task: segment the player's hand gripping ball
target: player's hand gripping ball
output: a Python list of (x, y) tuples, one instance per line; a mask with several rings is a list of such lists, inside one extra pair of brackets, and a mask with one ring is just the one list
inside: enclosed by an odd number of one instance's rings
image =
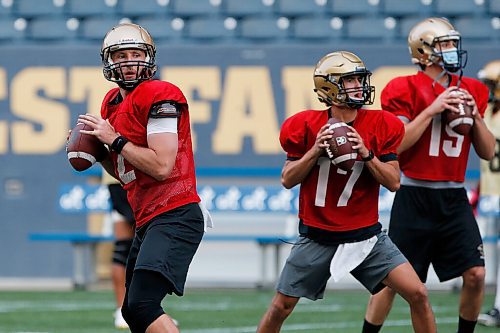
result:
[(352, 169), (357, 158), (357, 150), (353, 148), (353, 143), (348, 140), (347, 133), (351, 132), (347, 124), (335, 118), (330, 118), (327, 123), (331, 126), (328, 128), (334, 131), (332, 139), (328, 143), (329, 146), (325, 149), (327, 156), (330, 158), (331, 162), (339, 168), (345, 171), (349, 171)]
[(108, 153), (107, 149), (102, 142), (100, 142), (94, 135), (84, 134), (80, 133), (80, 130), (92, 130), (91, 127), (82, 123), (78, 123), (71, 131), (66, 147), (66, 149), (68, 160), (72, 167), (77, 171), (83, 171), (89, 168), (97, 161), (101, 161), (105, 159)]
[[(443, 113), (445, 119), (445, 123), (455, 132), (462, 135), (467, 135), (471, 129), (474, 123), (474, 117), (472, 113), (474, 108), (464, 102), (455, 105), (453, 105), (461, 111), (459, 113), (448, 110), (445, 110)], [(459, 93), (460, 92), (453, 92), (459, 94)]]

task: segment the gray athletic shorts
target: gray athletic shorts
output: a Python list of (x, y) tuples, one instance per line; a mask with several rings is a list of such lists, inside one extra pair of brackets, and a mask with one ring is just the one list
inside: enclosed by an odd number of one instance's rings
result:
[[(280, 276), (277, 286), (277, 291), (285, 295), (295, 297), (305, 297), (312, 300), (315, 300), (323, 298), (327, 282), (331, 275), (330, 270), (330, 265), (333, 257), (337, 249), (338, 245), (324, 245), (304, 237), (300, 237), (292, 249)], [(385, 287), (382, 282), (393, 269), (408, 261), (393, 243), (384, 231), (377, 235), (378, 240), (370, 253), (364, 261), (350, 273), (366, 288), (371, 294), (375, 294)]]

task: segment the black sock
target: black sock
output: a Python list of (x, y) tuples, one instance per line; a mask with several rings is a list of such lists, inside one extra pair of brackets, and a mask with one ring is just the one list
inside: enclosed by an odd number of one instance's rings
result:
[(463, 319), (461, 316), (459, 316), (458, 331), (457, 333), (473, 333), (476, 325), (477, 321), (471, 321)]
[(382, 326), (383, 325), (376, 325), (369, 323), (365, 318), (363, 326), (362, 333), (378, 333), (380, 330)]

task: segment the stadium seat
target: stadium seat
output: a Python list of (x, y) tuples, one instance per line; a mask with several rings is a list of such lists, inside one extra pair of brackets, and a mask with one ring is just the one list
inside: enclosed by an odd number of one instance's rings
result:
[(278, 26), (277, 20), (273, 18), (257, 18), (249, 17), (251, 18), (242, 19), (240, 22), (240, 37), (244, 39), (253, 40), (269, 40), (282, 38), (287, 35), (287, 31), (284, 29), (280, 29)]
[(12, 5), (8, 6), (6, 6), (2, 3), (1, 5), (0, 3), (0, 17), (2, 17), (2, 18), (11, 14), (12, 10)]
[(277, 0), (275, 5), (277, 14), (281, 16), (292, 17), (304, 16), (319, 15), (324, 13), (324, 7), (317, 4), (316, 0)]
[(88, 18), (81, 22), (80, 35), (84, 40), (93, 41), (102, 41), (106, 33), (113, 27), (119, 23), (119, 20), (116, 18)]
[(206, 16), (216, 14), (219, 10), (218, 6), (215, 6), (211, 4), (210, 0), (171, 0), (174, 1), (171, 5), (171, 14), (177, 16), (185, 18), (196, 16)]
[(390, 29), (386, 28), (385, 23), (383, 18), (363, 18), (352, 18), (347, 20), (346, 27), (346, 37), (349, 39), (371, 39), (369, 40), (378, 39), (388, 39), (394, 36), (394, 29)]
[(489, 6), (488, 10), (491, 15), (500, 15), (500, 0), (490, 0), (489, 2)]
[(34, 19), (29, 22), (29, 29), (26, 37), (36, 41), (61, 41), (73, 38), (76, 34), (76, 30), (71, 32), (67, 27), (67, 20), (63, 18), (40, 18)]
[(127, 17), (136, 17), (147, 16), (162, 15), (166, 13), (167, 9), (168, 2), (166, 1), (161, 2), (157, 0), (143, 0), (139, 1), (135, 0), (121, 0), (119, 4), (118, 10), (121, 15)]
[(25, 30), (19, 30), (15, 29), (14, 25), (15, 19), (7, 18), (4, 18), (0, 19), (0, 42), (9, 42), (13, 40), (19, 40), (23, 38), (25, 34)]
[(378, 10), (377, 6), (369, 3), (369, 0), (329, 0), (327, 9), (332, 15), (337, 16), (347, 17), (352, 16), (364, 16), (376, 14)]
[(91, 16), (105, 16), (114, 15), (116, 10), (116, 6), (111, 6), (107, 3), (111, 2), (104, 0), (67, 0), (66, 11), (69, 16), (74, 17), (83, 18)]
[(269, 5), (264, 4), (263, 0), (224, 0), (222, 5), (221, 12), (225, 15), (238, 18), (250, 16), (263, 16), (271, 14), (273, 7)]
[(473, 14), (480, 14), (484, 12), (484, 4), (479, 5), (473, 0), (435, 0), (434, 7), (435, 12), (439, 16), (451, 17), (460, 16), (469, 16)]
[(293, 29), (293, 37), (302, 41), (307, 42), (307, 41), (316, 42), (319, 40), (325, 40), (338, 38), (342, 37), (342, 26), (338, 29), (333, 29), (330, 19), (322, 18), (308, 17), (303, 18), (298, 18), (294, 20)]
[(225, 28), (223, 19), (207, 18), (193, 18), (187, 23), (186, 30), (187, 34), (185, 35), (189, 38), (200, 40), (211, 40), (228, 38), (234, 36), (234, 30), (230, 30)]
[(397, 0), (383, 0), (382, 5), (382, 14), (386, 16), (400, 17), (420, 15), (424, 16), (428, 16), (431, 10), (431, 6), (422, 4), (422, 0), (403, 0), (405, 1)]
[(55, 2), (52, 0), (18, 0), (14, 2), (14, 6), (13, 10), (15, 14), (21, 17), (28, 18), (47, 15), (46, 16), (50, 15), (54, 16), (63, 14), (64, 5), (64, 1)]
[(136, 23), (144, 27), (151, 34), (153, 38), (156, 43), (161, 42), (167, 40), (172, 40), (179, 39), (182, 34), (182, 29), (177, 30), (173, 29), (171, 19), (167, 18), (151, 17), (147, 17), (145, 18), (141, 18), (136, 21)]
[(477, 17), (470, 18), (458, 18), (453, 21), (454, 26), (457, 31), (459, 31), (462, 36), (467, 43), (468, 38), (472, 41), (481, 40), (485, 40), (497, 38), (500, 36), (500, 30), (495, 30), (491, 24), (491, 20), (487, 18)]
[(408, 35), (411, 30), (417, 23), (421, 21), (426, 18), (418, 17), (406, 17), (408, 18), (404, 18), (399, 21), (398, 37), (406, 41), (408, 37)]

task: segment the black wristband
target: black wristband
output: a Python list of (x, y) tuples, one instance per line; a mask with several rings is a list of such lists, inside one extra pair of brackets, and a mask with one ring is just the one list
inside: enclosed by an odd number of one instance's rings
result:
[(118, 136), (113, 142), (110, 147), (111, 149), (112, 150), (119, 154), (120, 154), (123, 148), (128, 141), (129, 140), (122, 136)]
[(362, 156), (362, 161), (366, 162), (370, 161), (374, 158), (374, 154), (372, 150), (369, 150), (369, 154), (368, 156), (364, 158)]

